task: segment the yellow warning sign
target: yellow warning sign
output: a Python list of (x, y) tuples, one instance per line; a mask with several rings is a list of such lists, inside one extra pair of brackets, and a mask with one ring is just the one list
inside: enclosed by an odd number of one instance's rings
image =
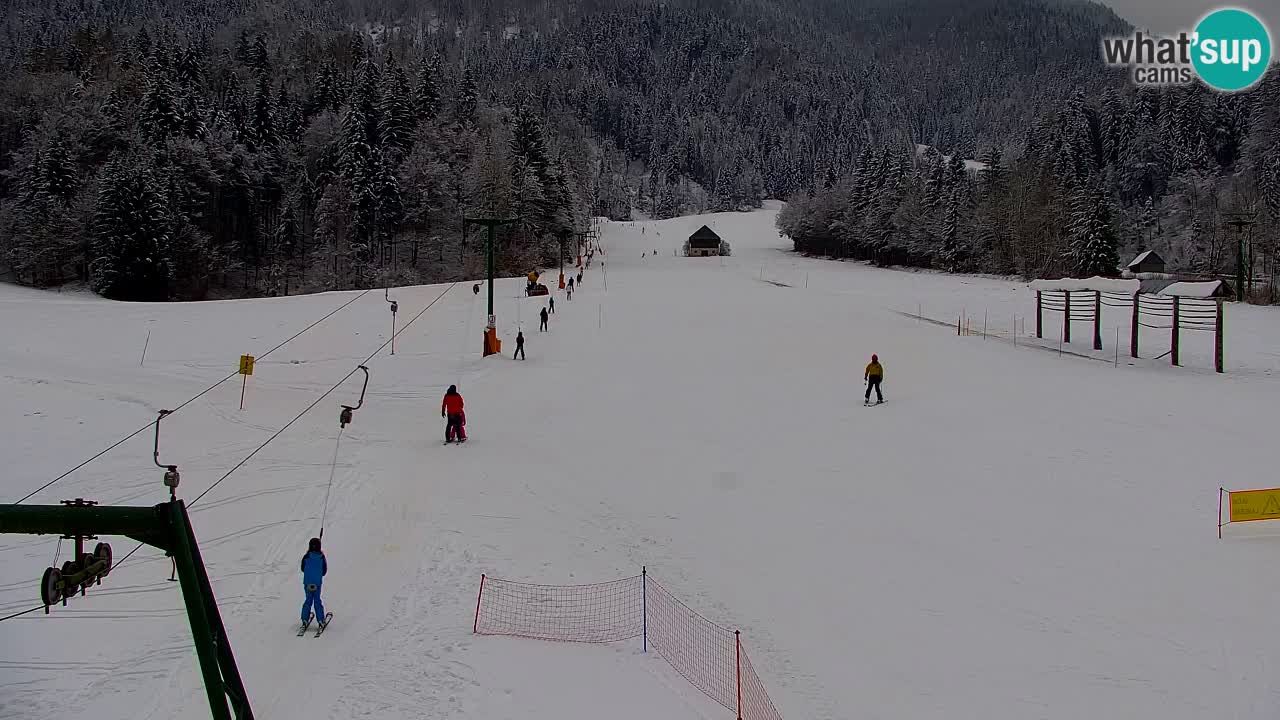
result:
[(1239, 491), (1228, 491), (1229, 503), (1230, 522), (1240, 522), (1262, 520), (1280, 519), (1280, 488)]
[(243, 355), (240, 357), (239, 374), (248, 376), (253, 374), (255, 359), (253, 355)]

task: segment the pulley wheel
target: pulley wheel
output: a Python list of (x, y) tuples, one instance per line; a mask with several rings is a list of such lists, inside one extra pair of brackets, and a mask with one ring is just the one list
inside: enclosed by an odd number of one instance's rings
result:
[(106, 576), (110, 571), (112, 567), (112, 549), (109, 543), (100, 542), (96, 546), (94, 552), (95, 560), (101, 561), (105, 561), (105, 565), (100, 574), (100, 578)]
[(79, 562), (69, 560), (64, 562), (61, 571), (64, 581), (64, 594), (68, 597), (74, 596), (79, 584), (72, 585), (69, 583), (70, 577), (77, 574), (81, 571), (82, 567)]
[(57, 568), (49, 567), (45, 571), (41, 580), (40, 593), (42, 603), (47, 606), (55, 604), (61, 600), (63, 595), (62, 590), (58, 588), (58, 584), (61, 580), (62, 574)]
[[(89, 553), (85, 553), (81, 555), (80, 562), (80, 567), (82, 571), (87, 569), (94, 563), (96, 559), (94, 555)], [(94, 584), (96, 577), (86, 576), (82, 581), (81, 586), (86, 588)]]

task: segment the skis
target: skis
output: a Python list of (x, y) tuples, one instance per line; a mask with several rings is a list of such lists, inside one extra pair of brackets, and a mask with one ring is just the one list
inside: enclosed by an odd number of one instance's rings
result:
[[(319, 637), (324, 631), (333, 618), (333, 612), (328, 612), (323, 620), (319, 623), (316, 631), (313, 637)], [(297, 637), (302, 637), (308, 630), (314, 618), (314, 613), (302, 624), (297, 633)]]
[(330, 623), (333, 617), (333, 612), (328, 612), (323, 620), (318, 624), (318, 628), (313, 637), (319, 637), (325, 630)]
[(884, 400), (879, 400), (874, 403), (868, 401), (864, 401), (864, 407), (869, 407), (879, 405), (884, 403)]
[(446, 445), (461, 444), (466, 442), (468, 440), (465, 438), (455, 440), (448, 440), (444, 441), (445, 446)]

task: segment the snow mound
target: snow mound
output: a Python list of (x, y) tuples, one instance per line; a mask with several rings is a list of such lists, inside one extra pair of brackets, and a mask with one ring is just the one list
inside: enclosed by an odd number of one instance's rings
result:
[(1028, 284), (1032, 290), (1041, 291), (1092, 291), (1126, 293), (1131, 295), (1139, 291), (1141, 283), (1135, 279), (1124, 279), (1104, 278), (1095, 276), (1086, 279), (1035, 280)]

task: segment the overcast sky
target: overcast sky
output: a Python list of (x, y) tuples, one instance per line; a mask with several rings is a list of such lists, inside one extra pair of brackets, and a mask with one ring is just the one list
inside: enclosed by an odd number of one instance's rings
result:
[(1215, 3), (1210, 0), (1101, 0), (1139, 28), (1146, 28), (1159, 32), (1169, 33), (1192, 28), (1195, 22), (1210, 10), (1219, 7), (1238, 7), (1249, 10), (1262, 17), (1271, 32), (1273, 44), (1280, 44), (1280, 0), (1247, 0), (1240, 2), (1227, 2)]

